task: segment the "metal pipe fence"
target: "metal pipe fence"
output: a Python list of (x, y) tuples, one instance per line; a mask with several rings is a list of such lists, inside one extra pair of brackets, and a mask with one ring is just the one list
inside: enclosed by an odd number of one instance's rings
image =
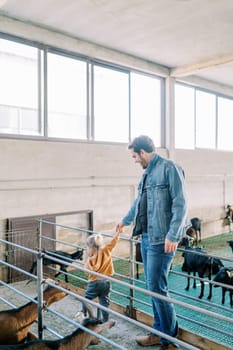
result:
[[(75, 270), (76, 274), (67, 273), (67, 275), (79, 283), (83, 284), (87, 283), (87, 279), (83, 277), (89, 273), (93, 274), (100, 278), (104, 277), (96, 272), (85, 269), (82, 261), (78, 262), (69, 258), (67, 262), (58, 256), (53, 257), (41, 249), (41, 243), (42, 239), (51, 239), (41, 234), (41, 222), (53, 225), (57, 225), (69, 229), (75, 230), (92, 234), (97, 232), (71, 226), (59, 224), (43, 220), (39, 220), (40, 228), (38, 235), (38, 245), (37, 250), (32, 249), (1, 239), (0, 243), (8, 244), (31, 253), (36, 257), (37, 263), (37, 276), (10, 264), (3, 260), (0, 260), (1, 264), (11, 268), (16, 269), (24, 274), (27, 278), (35, 280), (37, 285), (38, 323), (38, 338), (42, 339), (45, 328), (58, 337), (61, 337), (58, 332), (54, 331), (48, 326), (44, 324), (43, 313), (44, 304), (43, 303), (43, 285), (45, 282), (48, 284), (64, 290), (70, 295), (76, 298), (82, 303), (83, 301), (87, 302), (96, 309), (101, 309), (107, 311), (111, 314), (121, 318), (124, 322), (135, 325), (147, 331), (155, 334), (179, 345), (184, 349), (191, 350), (196, 350), (200, 349), (179, 339), (175, 339), (161, 332), (156, 331), (152, 328), (132, 318), (135, 309), (137, 309), (139, 304), (146, 306), (150, 308), (150, 303), (137, 297), (137, 292), (146, 297), (155, 297), (159, 299), (165, 300), (190, 311), (190, 313), (195, 312), (225, 322), (229, 324), (233, 323), (232, 317), (228, 317), (213, 311), (184, 302), (175, 298), (163, 296), (146, 290), (144, 281), (135, 279), (135, 265), (134, 250), (135, 240), (120, 236), (120, 240), (127, 242), (129, 246), (129, 257), (126, 258), (113, 255), (114, 261), (120, 261), (128, 266), (128, 274), (120, 273), (116, 273), (114, 277), (110, 277), (104, 276), (105, 279), (110, 281), (112, 285), (111, 293), (126, 300), (125, 303), (128, 312), (127, 316), (115, 311), (110, 308), (106, 308), (93, 301), (87, 300), (85, 298), (54, 283), (44, 277), (43, 268), (43, 259), (48, 258), (53, 260), (54, 264), (62, 264)], [(83, 326), (79, 323), (60, 313), (55, 311), (49, 307), (47, 310), (58, 317), (71, 324), (82, 329)], [(101, 335), (95, 335), (103, 341), (109, 344), (114, 348), (119, 349), (126, 350), (125, 348)], [(206, 330), (210, 329), (225, 334), (224, 330), (222, 331), (212, 326), (207, 326), (206, 323), (199, 322), (200, 325), (206, 328)], [(181, 315), (177, 316), (189, 322), (198, 323), (194, 319)], [(184, 296), (183, 293), (171, 290), (169, 294)], [(176, 275), (181, 275), (187, 278), (187, 274), (171, 271), (170, 273)], [(1, 281), (0, 281), (3, 286), (10, 289), (15, 288)], [(77, 247), (76, 245), (61, 241), (57, 242), (69, 245), (73, 247)], [(114, 286), (123, 287), (122, 291), (115, 290)], [(195, 301), (195, 298), (190, 296), (185, 295), (184, 297)], [(203, 301), (204, 304), (213, 306), (213, 303)], [(208, 254), (208, 256), (224, 259), (224, 258)], [(190, 278), (195, 278), (199, 280), (207, 280), (196, 277), (190, 276)], [(228, 309), (222, 306), (217, 305), (217, 308)], [(55, 268), (51, 267), (51, 271), (59, 271)], [(102, 234), (108, 238), (112, 235)], [(30, 300), (36, 302), (33, 298), (27, 297)], [(18, 294), (22, 293), (16, 290)], [(90, 332), (89, 330), (85, 329), (85, 331)], [(226, 260), (232, 261), (230, 258)], [(78, 276), (81, 272), (82, 276)], [(142, 285), (139, 288), (138, 284)]]

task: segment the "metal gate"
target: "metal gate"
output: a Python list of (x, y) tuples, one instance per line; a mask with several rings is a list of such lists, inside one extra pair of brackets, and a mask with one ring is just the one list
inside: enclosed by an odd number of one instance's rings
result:
[[(42, 218), (51, 222), (55, 222), (55, 215), (46, 215), (42, 216), (33, 216), (16, 218), (12, 218), (8, 219), (8, 223), (7, 240), (10, 242), (29, 248), (36, 250), (37, 248), (37, 234), (39, 228), (37, 220)], [(13, 246), (9, 245), (6, 250), (6, 261), (11, 264), (16, 266), (24, 270), (29, 271), (33, 261), (36, 259), (35, 255), (26, 251)], [(27, 277), (15, 269), (8, 268), (7, 279), (9, 284), (10, 283), (23, 280)], [(55, 226), (44, 223), (42, 225), (42, 234), (50, 238), (56, 239), (56, 233)], [(46, 243), (46, 249), (55, 249), (55, 241), (48, 241), (44, 242), (42, 240), (42, 249)]]
[[(72, 218), (72, 216), (78, 217), (76, 223), (79, 227), (83, 227), (83, 229), (91, 232), (93, 229), (93, 210), (82, 210), (78, 211), (51, 214), (22, 217), (10, 218), (7, 221), (8, 228), (7, 226), (6, 240), (15, 244), (35, 250), (37, 249), (37, 241), (39, 226), (39, 218), (48, 222), (42, 222), (41, 227), (41, 234), (49, 239), (42, 239), (42, 243), (41, 245), (42, 249), (52, 250), (56, 250), (56, 222), (60, 216), (60, 218), (65, 216)], [(33, 262), (36, 258), (35, 254), (26, 251), (10, 245), (6, 246), (6, 261), (10, 264), (29, 272)], [(7, 273), (7, 282), (10, 283), (24, 280), (28, 277), (19, 271), (9, 267)], [(51, 275), (51, 269), (44, 267), (44, 272)]]

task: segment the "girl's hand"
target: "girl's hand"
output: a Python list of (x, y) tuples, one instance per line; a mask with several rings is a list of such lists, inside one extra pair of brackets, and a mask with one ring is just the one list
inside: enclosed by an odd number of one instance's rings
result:
[(126, 226), (121, 222), (117, 224), (116, 229), (116, 233), (118, 233), (119, 234), (123, 232), (123, 228)]

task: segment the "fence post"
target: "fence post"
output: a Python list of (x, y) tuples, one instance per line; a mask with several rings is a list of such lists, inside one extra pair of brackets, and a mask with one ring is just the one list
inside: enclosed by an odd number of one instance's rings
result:
[(39, 228), (37, 231), (38, 246), (37, 263), (37, 290), (38, 310), (38, 338), (42, 340), (43, 334), (43, 314), (42, 316), (43, 308), (43, 286), (42, 282), (43, 274), (43, 263), (42, 248), (41, 244), (42, 228), (42, 222), (40, 219), (39, 224)]
[[(133, 285), (134, 285), (135, 273), (135, 267), (134, 248), (134, 240), (132, 239), (130, 239), (130, 284)], [(130, 293), (129, 304), (126, 309), (126, 314), (130, 317), (134, 319), (136, 319), (136, 309), (134, 306), (134, 289), (132, 288), (130, 288)]]

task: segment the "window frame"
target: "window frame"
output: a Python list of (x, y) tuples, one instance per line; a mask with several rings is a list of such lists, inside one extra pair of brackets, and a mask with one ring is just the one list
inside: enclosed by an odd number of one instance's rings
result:
[[(194, 124), (195, 126), (193, 131), (194, 133), (194, 146), (192, 150), (204, 150), (217, 151), (232, 152), (233, 150), (229, 149), (220, 149), (218, 146), (219, 142), (218, 137), (219, 129), (219, 120), (218, 101), (219, 98), (225, 98), (225, 99), (233, 101), (233, 97), (210, 89), (193, 85), (186, 82), (185, 83), (177, 80), (176, 79), (175, 86), (178, 85), (193, 89), (194, 91)], [(211, 148), (201, 147), (197, 147), (196, 142), (196, 131), (197, 133), (196, 126), (196, 92), (198, 91), (214, 95), (215, 97), (215, 122), (216, 126), (215, 133), (215, 147)], [(190, 148), (178, 148), (174, 145), (175, 149), (178, 150), (186, 150), (186, 149), (190, 150)], [(174, 119), (176, 118), (175, 115), (175, 109), (174, 112)], [(176, 103), (176, 101), (173, 102)]]
[(0, 39), (11, 41), (17, 44), (20, 44), (28, 46), (37, 49), (38, 64), (37, 69), (38, 81), (37, 88), (38, 96), (37, 100), (38, 102), (37, 106), (38, 124), (39, 128), (41, 131), (41, 135), (20, 134), (18, 133), (1, 133), (0, 131), (0, 138), (25, 139), (39, 139), (43, 138), (44, 140), (43, 120), (43, 116), (42, 118), (43, 112), (43, 102), (42, 95), (41, 90), (42, 92), (43, 79), (43, 75), (41, 71), (41, 56), (43, 52), (43, 50), (42, 45), (33, 41), (16, 36), (11, 35), (1, 32), (0, 33)]
[[(94, 124), (95, 122), (93, 114), (93, 69), (94, 65), (101, 65), (108, 68), (125, 72), (130, 76), (131, 72), (154, 78), (159, 80), (161, 85), (161, 99), (160, 114), (161, 128), (160, 126), (161, 144), (159, 147), (164, 147), (165, 143), (165, 78), (156, 74), (144, 72), (143, 70), (137, 69), (122, 65), (98, 59), (69, 50), (56, 47), (51, 45), (43, 44), (39, 42), (0, 32), (0, 38), (21, 44), (30, 46), (37, 49), (39, 53), (38, 72), (38, 123), (41, 129), (41, 135), (0, 133), (0, 138), (28, 139), (60, 141), (69, 142), (116, 143), (116, 141), (98, 141), (94, 139)], [(76, 138), (72, 139), (60, 137), (52, 137), (48, 136), (48, 106), (47, 71), (48, 67), (47, 56), (49, 52), (87, 62), (87, 118), (86, 133), (87, 137), (85, 140)], [(129, 133), (127, 142), (131, 142), (131, 115), (130, 78), (128, 81), (129, 121)], [(124, 142), (118, 141), (117, 143), (126, 143)]]

